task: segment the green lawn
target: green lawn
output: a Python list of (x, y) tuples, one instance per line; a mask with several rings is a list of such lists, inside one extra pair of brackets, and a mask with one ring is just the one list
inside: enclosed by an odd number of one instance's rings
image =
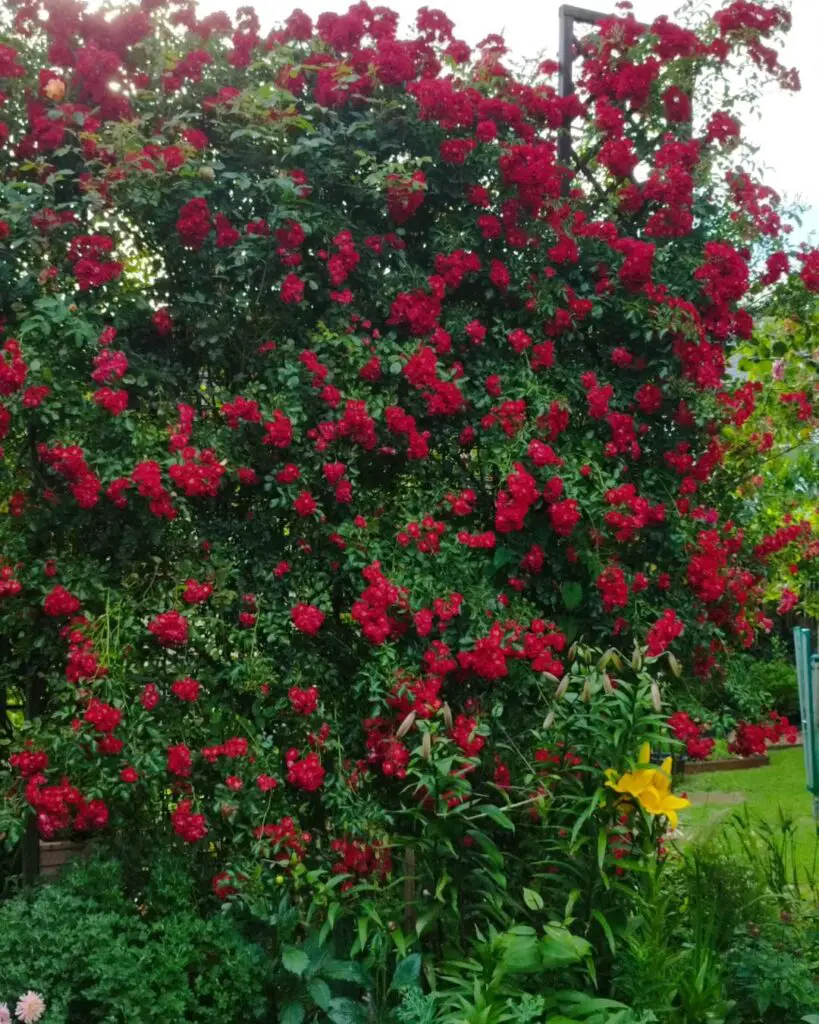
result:
[(685, 840), (701, 838), (718, 828), (720, 823), (744, 807), (774, 825), (779, 819), (780, 809), (797, 827), (796, 860), (805, 871), (812, 870), (816, 849), (816, 832), (812, 811), (812, 797), (806, 790), (802, 748), (770, 751), (771, 764), (767, 767), (729, 772), (717, 772), (685, 777), (678, 782), (677, 790), (688, 794), (697, 804), (681, 813), (681, 830)]

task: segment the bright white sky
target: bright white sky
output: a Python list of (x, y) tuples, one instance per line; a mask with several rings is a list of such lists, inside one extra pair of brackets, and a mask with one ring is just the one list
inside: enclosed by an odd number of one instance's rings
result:
[[(782, 56), (782, 64), (799, 68), (803, 90), (795, 94), (772, 87), (763, 98), (760, 118), (748, 121), (745, 132), (747, 138), (759, 147), (759, 159), (770, 169), (764, 180), (789, 200), (801, 200), (811, 207), (799, 237), (805, 237), (810, 230), (819, 233), (819, 55), (819, 0), (792, 0), (793, 26)], [(412, 23), (418, 6), (441, 7), (455, 23), (457, 36), (473, 45), (490, 33), (502, 33), (514, 55), (531, 58), (542, 52), (557, 57), (558, 33), (558, 12), (561, 0), (383, 0), (384, 5), (398, 11), (404, 25)], [(343, 12), (350, 6), (349, 0), (257, 0), (255, 6), (265, 27), (283, 19), (298, 5), (313, 17), (326, 10)], [(674, 15), (680, 0), (634, 0), (634, 14), (640, 21), (650, 21), (661, 14)], [(199, 0), (200, 11), (226, 10), (230, 13), (249, 0)], [(576, 6), (602, 11), (614, 11), (614, 0), (578, 0)], [(712, 0), (699, 0), (708, 10), (718, 5)]]

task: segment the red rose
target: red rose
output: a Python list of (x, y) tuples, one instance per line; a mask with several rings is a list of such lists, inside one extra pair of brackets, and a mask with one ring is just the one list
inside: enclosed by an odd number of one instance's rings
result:
[(324, 615), (319, 608), (313, 605), (301, 603), (291, 609), (291, 620), (296, 628), (300, 631), (314, 636), (320, 629), (325, 619)]

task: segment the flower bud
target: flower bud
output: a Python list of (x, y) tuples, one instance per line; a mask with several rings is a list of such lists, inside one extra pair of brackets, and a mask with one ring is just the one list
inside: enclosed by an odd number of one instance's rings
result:
[(407, 734), (412, 727), (417, 716), (415, 711), (410, 711), (402, 722), (396, 732), (396, 739), (400, 739)]

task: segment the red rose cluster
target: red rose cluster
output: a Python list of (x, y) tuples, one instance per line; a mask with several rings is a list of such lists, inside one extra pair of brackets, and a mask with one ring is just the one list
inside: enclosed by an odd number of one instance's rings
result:
[[(51, 0), (14, 0), (0, 16), (0, 178), (27, 202), (0, 206), (4, 266), (0, 316), (0, 635), (12, 645), (10, 663), (47, 680), (48, 711), (10, 761), (9, 800), (16, 814), (35, 813), (42, 834), (143, 825), (174, 846), (199, 843), (217, 899), (242, 886), (241, 860), (270, 855), (281, 869), (308, 856), (353, 879), (381, 880), (391, 869), (383, 823), (475, 803), (499, 803), (499, 790), (534, 789), (533, 812), (557, 779), (573, 785), (580, 766), (569, 742), (512, 753), (508, 736), (522, 744), (546, 698), (572, 685), (573, 644), (638, 646), (656, 674), (675, 661), (707, 682), (734, 649), (752, 646), (771, 625), (770, 593), (787, 612), (819, 557), (819, 543), (808, 517), (759, 518), (764, 461), (818, 426), (816, 389), (784, 367), (764, 382), (727, 373), (737, 347), (753, 338), (756, 298), (775, 297), (786, 334), (807, 322), (819, 287), (819, 252), (789, 244), (787, 216), (773, 190), (742, 169), (742, 124), (718, 88), (692, 98), (679, 86), (683, 75), (717, 81), (730, 67), (795, 88), (773, 45), (789, 21), (780, 7), (727, 1), (701, 33), (663, 17), (642, 25), (628, 12), (606, 18), (578, 49), (574, 92), (562, 96), (550, 61), (524, 80), (509, 70), (499, 36), (469, 47), (443, 12), (423, 8), (408, 28), (388, 9), (363, 3), (313, 19), (300, 10), (265, 31), (252, 8), (212, 16), (168, 0), (126, 1), (104, 19)], [(781, 721), (738, 727), (736, 748), (747, 751), (791, 728)], [(589, 175), (563, 163), (558, 134), (568, 126), (583, 139)], [(706, 756), (710, 742), (682, 712), (669, 723), (692, 756)], [(299, 821), (342, 822), (314, 842)], [(438, 795), (415, 777), (444, 763)], [(133, 147), (112, 144), (138, 127), (151, 135)]]

